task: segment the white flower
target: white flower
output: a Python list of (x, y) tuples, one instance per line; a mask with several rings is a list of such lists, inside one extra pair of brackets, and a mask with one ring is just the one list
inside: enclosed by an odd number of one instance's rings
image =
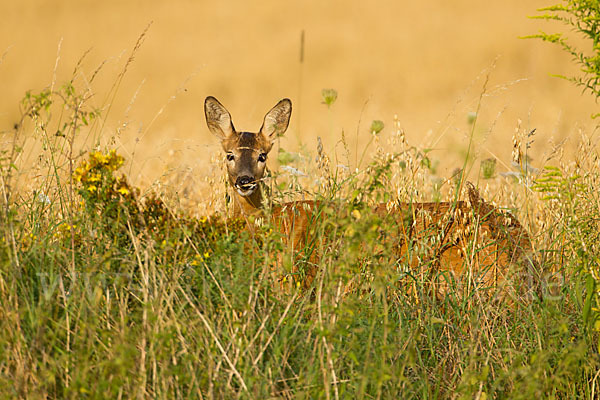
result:
[(300, 170), (290, 166), (285, 165), (280, 167), (283, 170), (289, 173), (289, 174), (301, 177), (303, 177), (307, 176), (305, 173)]
[(50, 204), (51, 202), (50, 198), (45, 194), (43, 193), (38, 193), (37, 198), (37, 200), (41, 203), (46, 204)]

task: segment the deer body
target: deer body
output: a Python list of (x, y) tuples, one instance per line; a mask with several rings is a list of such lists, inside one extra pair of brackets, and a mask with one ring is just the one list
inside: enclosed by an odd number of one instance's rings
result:
[[(527, 233), (512, 215), (500, 211), (482, 200), (473, 186), (467, 183), (469, 201), (429, 203), (397, 203), (391, 208), (386, 204), (375, 205), (373, 213), (387, 224), (381, 237), (395, 249), (395, 257), (404, 265), (417, 269), (424, 265), (437, 270), (448, 271), (458, 276), (464, 273), (467, 266), (478, 275), (478, 280), (488, 285), (496, 285), (504, 280), (512, 266), (525, 262), (531, 251), (531, 242)], [(267, 156), (275, 139), (286, 131), (291, 114), (291, 103), (289, 99), (283, 99), (268, 112), (258, 133), (236, 132), (229, 113), (213, 96), (205, 99), (205, 113), (208, 127), (220, 140), (226, 154), (228, 180), (233, 189), (233, 212), (235, 217), (245, 218), (263, 216), (263, 195), (259, 184), (264, 174)], [(315, 201), (297, 201), (272, 207), (268, 215), (284, 237), (292, 252), (302, 248), (310, 236), (309, 231), (319, 217), (323, 204)], [(304, 285), (309, 286), (316, 272), (314, 268), (307, 273)]]

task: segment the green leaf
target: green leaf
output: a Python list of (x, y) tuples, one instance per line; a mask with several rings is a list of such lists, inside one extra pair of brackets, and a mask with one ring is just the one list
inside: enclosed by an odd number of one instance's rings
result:
[(595, 289), (595, 281), (592, 275), (588, 275), (586, 279), (586, 298), (584, 303), (583, 312), (583, 318), (585, 323), (587, 324), (591, 322), (590, 320), (592, 305), (594, 299)]
[(379, 120), (373, 120), (370, 129), (372, 133), (373, 134), (377, 134), (381, 132), (383, 130), (384, 126), (384, 125), (383, 121)]
[(278, 152), (277, 159), (277, 160), (280, 164), (285, 165), (295, 162), (298, 158), (298, 155), (296, 154), (285, 151), (283, 148), (280, 148)]
[(467, 114), (467, 121), (471, 126), (477, 119), (477, 112), (472, 111)]

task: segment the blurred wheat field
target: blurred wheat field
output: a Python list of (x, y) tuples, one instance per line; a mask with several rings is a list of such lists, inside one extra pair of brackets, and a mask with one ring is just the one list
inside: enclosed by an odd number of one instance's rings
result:
[[(0, 80), (4, 85), (0, 102), (0, 127), (6, 131), (19, 119), (19, 101), (27, 90), (34, 91), (69, 80), (77, 63), (85, 53), (77, 80), (84, 85), (101, 64), (89, 103), (99, 108), (111, 104), (100, 139), (105, 144), (112, 137), (119, 149), (133, 158), (132, 176), (137, 182), (151, 183), (169, 171), (185, 171), (201, 193), (206, 187), (200, 178), (209, 174), (215, 165), (207, 161), (221, 149), (205, 127), (201, 104), (207, 95), (217, 96), (233, 113), (235, 126), (246, 131), (258, 129), (265, 111), (281, 98), (290, 97), (294, 105), (291, 127), (279, 144), (287, 150), (307, 149), (314, 152), (318, 136), (333, 156), (338, 156), (342, 131), (353, 153), (367, 145), (370, 122), (375, 119), (385, 122), (384, 136), (393, 132), (394, 116), (410, 142), (433, 150), (432, 156), (440, 161), (439, 174), (446, 179), (463, 160), (471, 127), (467, 120), (482, 98), (475, 138), (479, 158), (497, 158), (501, 171), (510, 169), (512, 136), (520, 119), (523, 130), (536, 128), (537, 135), (530, 151), (534, 164), (564, 139), (567, 153), (576, 149), (567, 139), (578, 136), (578, 130), (591, 131), (590, 115), (598, 108), (593, 101), (567, 82), (549, 75), (575, 73), (569, 57), (550, 45), (518, 38), (549, 27), (526, 16), (536, 14), (536, 9), (549, 4), (545, 0), (484, 3), (475, 1), (379, 2), (292, 2), (262, 1), (259, 6), (250, 2), (68, 1), (1, 2), (0, 11), (5, 21), (0, 28)], [(149, 23), (150, 27), (114, 98), (108, 96), (136, 41)], [(321, 102), (321, 89), (334, 88), (340, 95), (330, 111)], [(305, 39), (301, 63), (301, 31)]]

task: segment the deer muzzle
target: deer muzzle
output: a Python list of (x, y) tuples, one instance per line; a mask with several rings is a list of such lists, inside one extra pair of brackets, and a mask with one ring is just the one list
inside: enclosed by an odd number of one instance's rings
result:
[(234, 186), (236, 190), (240, 195), (244, 197), (249, 196), (256, 190), (257, 186), (257, 182), (253, 177), (245, 175), (246, 176), (241, 176), (237, 178)]

